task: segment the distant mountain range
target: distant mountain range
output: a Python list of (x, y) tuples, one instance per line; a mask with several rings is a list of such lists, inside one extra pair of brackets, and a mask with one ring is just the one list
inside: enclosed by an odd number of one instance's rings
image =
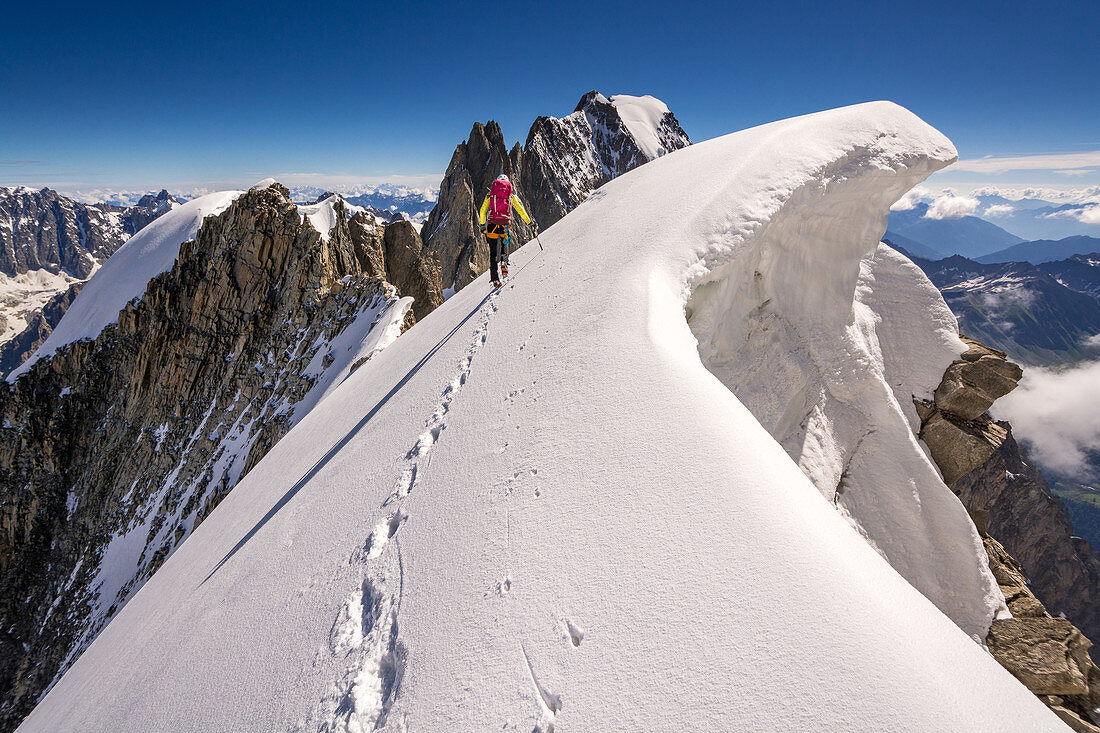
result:
[(937, 219), (928, 217), (929, 204), (919, 203), (911, 209), (890, 212), (887, 237), (897, 234), (916, 242), (933, 251), (948, 254), (956, 254), (971, 258), (981, 256), (1026, 241), (1021, 237), (1017, 236), (996, 225), (975, 216)]
[(1100, 238), (1082, 235), (1078, 235), (1055, 241), (1047, 239), (1020, 243), (992, 253), (974, 258), (980, 263), (1029, 262), (1033, 264), (1062, 260), (1078, 255), (1100, 253)]
[[(380, 214), (388, 214), (386, 220), (404, 218), (418, 224), (425, 221), (437, 201), (438, 189), (425, 189), (396, 186), (382, 185), (377, 187), (341, 187), (335, 192), (340, 194), (344, 200), (351, 204), (372, 210)], [(297, 204), (314, 203), (331, 195), (334, 192), (314, 186), (302, 186), (289, 189), (291, 193), (291, 200)]]
[(980, 217), (1026, 239), (1059, 239), (1079, 235), (1100, 236), (1100, 217), (1094, 220), (1086, 214), (1096, 204), (1074, 203), (1059, 204), (1037, 199), (1010, 200), (1000, 196), (981, 195), (977, 197), (981, 205), (976, 212)]
[[(1013, 200), (997, 195), (982, 194), (971, 198), (972, 215), (947, 218), (929, 216), (930, 205), (926, 200), (909, 209), (891, 211), (887, 237), (917, 255), (936, 259), (955, 254), (985, 262), (1029, 261), (1034, 264), (1096, 251), (1096, 243), (1084, 243), (1088, 238), (1100, 242), (1100, 203), (1087, 202), (1058, 204), (1032, 198)], [(1016, 245), (1032, 242), (1049, 242), (1072, 240), (1056, 250), (1042, 247), (1011, 249)]]
[(1076, 256), (1070, 259), (1036, 265), (1025, 262), (1015, 262), (987, 264), (956, 255), (938, 261), (920, 257), (886, 238), (889, 244), (901, 250), (928, 275), (958, 319), (961, 332), (1005, 352), (1023, 364), (1052, 366), (1097, 356), (1097, 349), (1087, 341), (1100, 332), (1100, 256)]
[[(911, 209), (891, 212), (885, 237), (912, 254), (932, 260), (943, 259), (951, 255), (960, 255), (980, 263), (1028, 262), (1035, 264), (1065, 259), (1076, 255), (1100, 252), (1100, 237), (1079, 234), (1058, 239), (1039, 239), (1028, 241), (978, 216), (965, 216), (954, 218), (928, 218), (929, 204), (920, 203)], [(994, 200), (1008, 200), (998, 197), (982, 197)]]

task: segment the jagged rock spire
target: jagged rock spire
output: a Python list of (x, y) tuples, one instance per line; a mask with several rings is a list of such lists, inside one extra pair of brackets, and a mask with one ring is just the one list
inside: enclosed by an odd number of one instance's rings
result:
[[(426, 247), (440, 256), (444, 287), (462, 288), (489, 266), (488, 246), (478, 227), (477, 213), (493, 179), (504, 172), (512, 179), (516, 194), (541, 228), (549, 227), (582, 202), (589, 193), (613, 178), (663, 154), (690, 145), (690, 141), (666, 105), (650, 97), (606, 97), (595, 90), (584, 94), (573, 113), (563, 118), (539, 117), (531, 127), (523, 150), (517, 143), (509, 151), (497, 122), (475, 123), (467, 140), (457, 146), (441, 186), (439, 198), (421, 233)], [(527, 241), (532, 233), (523, 222), (513, 219), (513, 233), (517, 244)]]

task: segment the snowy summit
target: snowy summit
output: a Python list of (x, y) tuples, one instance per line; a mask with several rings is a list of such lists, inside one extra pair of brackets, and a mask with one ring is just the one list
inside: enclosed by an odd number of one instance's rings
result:
[[(957, 155), (947, 138), (897, 105), (880, 101), (773, 123), (666, 154), (606, 184), (517, 255), (506, 287), (491, 293), (484, 274), (349, 376), (276, 445), (165, 563), (40, 703), (20, 730), (642, 730), (1055, 731), (1065, 726), (976, 642), (1004, 607), (975, 530), (913, 436), (911, 399), (962, 350), (950, 314), (920, 271), (879, 247), (890, 204)], [(904, 344), (892, 318), (924, 330)], [(622, 115), (626, 123), (655, 111), (641, 103)]]

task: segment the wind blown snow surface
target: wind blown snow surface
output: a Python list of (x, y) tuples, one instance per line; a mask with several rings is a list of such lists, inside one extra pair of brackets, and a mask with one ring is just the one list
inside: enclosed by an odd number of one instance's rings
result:
[(8, 375), (7, 381), (12, 382), (40, 359), (50, 355), (65, 345), (84, 338), (94, 338), (107, 326), (117, 321), (119, 313), (129, 301), (142, 296), (150, 279), (171, 268), (183, 242), (193, 239), (205, 217), (224, 212), (243, 191), (225, 191), (206, 195), (188, 202), (155, 220), (132, 237), (112, 255), (86, 284), (49, 337), (27, 360)]
[[(956, 154), (944, 137), (896, 104), (870, 103), (767, 125), (677, 151), (610, 182), (541, 237), (515, 254), (510, 283), (492, 294), (483, 275), (343, 381), (255, 467), (111, 623), (25, 722), (23, 730), (669, 730), (1018, 731), (1065, 730), (1061, 722), (877, 553), (701, 359), (716, 364), (702, 337), (737, 343), (742, 305), (732, 283), (758, 280), (792, 328), (851, 329), (852, 363), (883, 353), (865, 368), (884, 379), (854, 376), (853, 410), (897, 396), (900, 352), (889, 327), (870, 335), (873, 311), (898, 312), (878, 288), (905, 278), (903, 266), (873, 256), (890, 202)], [(964, 624), (972, 609), (988, 610), (990, 592), (972, 530), (951, 519), (950, 503), (922, 484), (913, 493), (931, 507), (921, 523), (907, 510), (893, 523), (901, 542), (935, 533), (956, 557), (904, 558), (956, 582), (954, 604)], [(823, 424), (872, 427), (896, 434), (894, 408), (877, 407), (866, 418), (834, 416), (848, 369), (836, 355), (821, 365)], [(841, 450), (822, 450), (813, 465), (825, 475)], [(888, 497), (870, 506), (892, 511), (904, 502)], [(949, 336), (939, 333), (935, 358), (950, 350)], [(813, 340), (802, 349), (812, 360), (823, 353)], [(910, 439), (876, 459), (889, 463)]]

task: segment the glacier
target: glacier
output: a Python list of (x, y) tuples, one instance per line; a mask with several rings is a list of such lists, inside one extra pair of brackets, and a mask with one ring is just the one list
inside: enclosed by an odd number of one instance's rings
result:
[(603, 186), (567, 216), (513, 256), (512, 279), (496, 292), (482, 275), (328, 392), (172, 555), (44, 698), (20, 730), (609, 730), (1064, 730), (1063, 724), (974, 641), (1000, 606), (975, 531), (912, 437), (910, 391), (919, 395), (958, 347), (953, 322), (914, 270), (879, 245), (890, 203), (957, 155), (947, 139), (902, 107), (878, 101), (765, 125), (669, 153)]

